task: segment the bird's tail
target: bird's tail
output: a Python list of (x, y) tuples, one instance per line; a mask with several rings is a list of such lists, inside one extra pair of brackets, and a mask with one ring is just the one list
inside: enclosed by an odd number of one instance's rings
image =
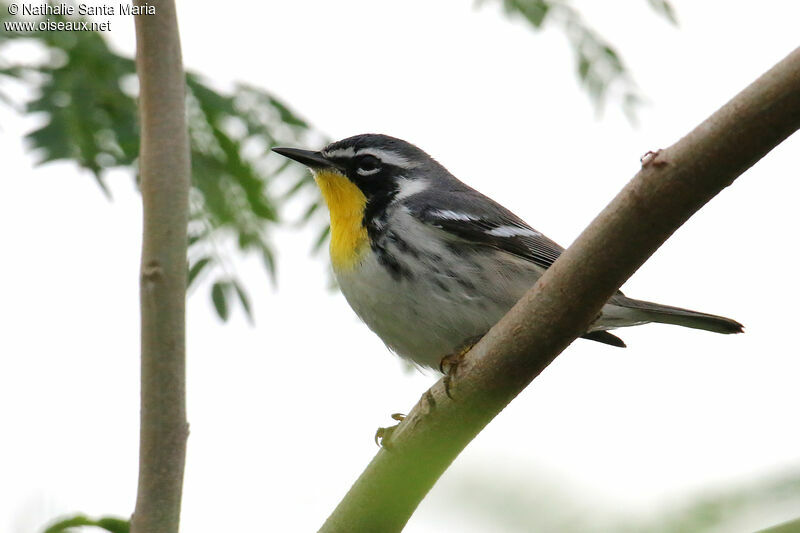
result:
[(636, 311), (637, 315), (650, 322), (678, 325), (691, 328), (726, 334), (743, 333), (743, 325), (733, 319), (671, 306), (623, 297), (617, 298), (614, 304)]

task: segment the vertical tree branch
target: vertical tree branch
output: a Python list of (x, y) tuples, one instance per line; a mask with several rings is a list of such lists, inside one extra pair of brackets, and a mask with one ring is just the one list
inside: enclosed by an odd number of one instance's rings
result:
[(674, 145), (643, 160), (642, 169), (497, 325), (467, 355), (450, 387), (454, 400), (447, 398), (440, 380), (393, 433), (390, 449), (381, 449), (322, 527), (320, 532), (400, 531), (424, 496), (464, 447), (570, 343), (588, 327), (610, 296), (678, 227), (733, 180), (800, 127), (800, 49), (796, 50)]
[[(141, 311), (141, 419), (138, 494), (130, 529), (135, 533), (176, 533), (179, 525), (186, 443), (188, 431), (185, 410), (185, 311), (188, 196), (190, 181), (189, 148), (185, 116), (185, 77), (183, 71), (175, 6), (173, 0), (151, 1), (150, 5), (155, 7), (156, 14), (135, 16), (137, 47), (136, 63), (140, 84), (141, 149), (139, 163), (143, 204), (143, 238), (140, 289)], [(134, 5), (141, 6), (146, 2), (137, 0)]]

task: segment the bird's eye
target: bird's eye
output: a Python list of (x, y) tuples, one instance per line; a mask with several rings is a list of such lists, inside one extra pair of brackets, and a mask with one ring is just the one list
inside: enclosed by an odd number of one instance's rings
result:
[(381, 161), (377, 157), (370, 155), (364, 155), (356, 158), (355, 165), (357, 173), (361, 175), (369, 175), (377, 173), (381, 167)]

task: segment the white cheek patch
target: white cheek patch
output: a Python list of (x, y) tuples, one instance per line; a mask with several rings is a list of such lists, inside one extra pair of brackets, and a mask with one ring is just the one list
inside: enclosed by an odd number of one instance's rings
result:
[(540, 236), (538, 232), (525, 228), (517, 226), (506, 225), (500, 226), (487, 231), (486, 234), (498, 237), (532, 236)]
[(428, 185), (427, 181), (423, 179), (417, 179), (401, 178), (397, 180), (398, 186), (398, 191), (396, 198), (400, 200), (421, 192), (427, 189)]

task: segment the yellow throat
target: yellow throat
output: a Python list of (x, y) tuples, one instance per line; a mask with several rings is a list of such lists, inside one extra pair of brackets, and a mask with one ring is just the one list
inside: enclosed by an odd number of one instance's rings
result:
[(359, 188), (346, 177), (338, 172), (328, 171), (320, 171), (315, 174), (315, 179), (329, 208), (331, 221), (331, 235), (330, 252), (333, 268), (339, 271), (350, 270), (355, 266), (365, 251), (368, 240), (366, 228), (362, 224), (364, 211), (366, 204), (366, 198)]

